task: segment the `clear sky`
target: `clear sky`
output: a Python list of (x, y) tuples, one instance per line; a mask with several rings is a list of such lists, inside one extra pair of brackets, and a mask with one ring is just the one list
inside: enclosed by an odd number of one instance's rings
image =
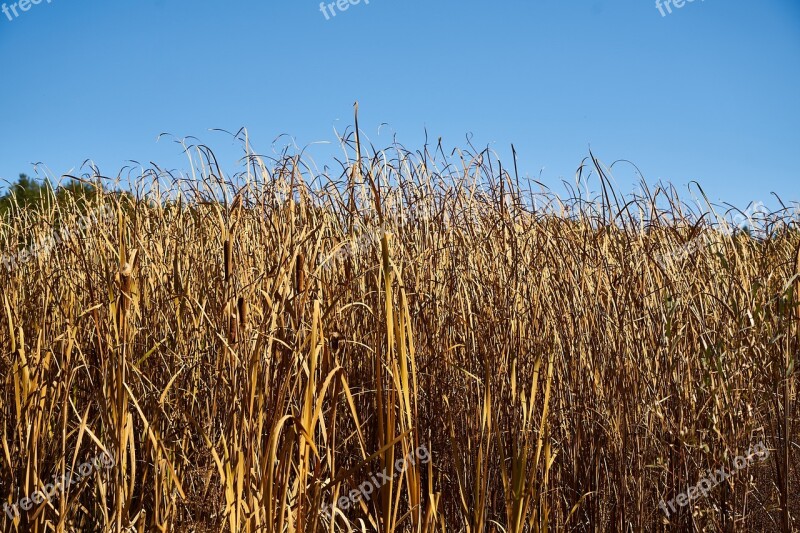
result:
[[(265, 153), (286, 143), (288, 133), (302, 147), (316, 141), (331, 141), (352, 122), (352, 104), (359, 100), (361, 129), (377, 146), (388, 146), (394, 136), (411, 150), (421, 148), (425, 132), (449, 147), (465, 147), (468, 133), (476, 147), (490, 146), (503, 155), (514, 142), (521, 172), (561, 191), (560, 180), (574, 181), (575, 171), (590, 149), (605, 163), (624, 158), (636, 163), (649, 183), (667, 180), (684, 189), (691, 180), (699, 181), (713, 200), (744, 206), (752, 200), (774, 205), (773, 190), (786, 201), (798, 200), (800, 133), (800, 0), (695, 0), (662, 15), (653, 0), (505, 0), (501, 1), (365, 0), (326, 19), (317, 0), (112, 0), (44, 0), (23, 12), (18, 0), (4, 0), (10, 15), (0, 14), (0, 179), (13, 180), (22, 172), (33, 174), (32, 162), (43, 162), (54, 174), (79, 173), (83, 160), (92, 159), (106, 176), (115, 176), (129, 159), (179, 170), (188, 164), (177, 145), (157, 135), (195, 136), (221, 153), (222, 162), (233, 171), (236, 153), (230, 137), (210, 130), (248, 128), (256, 150)], [(629, 168), (614, 176), (623, 191), (631, 191), (637, 178)], [(319, 165), (326, 162), (326, 147), (314, 144), (309, 151)]]

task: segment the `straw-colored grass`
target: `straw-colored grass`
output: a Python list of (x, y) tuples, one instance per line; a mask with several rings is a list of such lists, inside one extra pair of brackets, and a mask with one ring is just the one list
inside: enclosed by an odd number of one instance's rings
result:
[[(598, 161), (588, 161), (603, 187), (599, 197), (560, 199), (546, 191), (534, 192), (485, 153), (445, 156), (438, 145), (416, 154), (397, 148), (370, 152), (353, 138), (341, 175), (319, 172), (294, 155), (268, 160), (249, 154), (244, 172), (228, 178), (205, 148), (193, 148), (195, 177), (181, 180), (153, 168), (129, 186), (144, 202), (113, 194), (16, 213), (0, 227), (0, 246), (15, 251), (59, 225), (74, 226), (79, 212), (110, 205), (117, 218), (99, 223), (10, 271), (0, 267), (0, 499), (13, 504), (104, 449), (114, 456), (116, 467), (98, 470), (50, 501), (37, 504), (14, 520), (0, 513), (1, 531), (275, 531), (279, 532), (356, 531), (788, 531), (798, 527), (797, 363), (800, 346), (800, 233), (787, 210), (763, 218), (764, 236), (722, 233), (668, 189), (648, 190), (636, 197), (616, 198)], [(659, 506), (762, 440), (771, 452), (768, 459), (748, 467), (668, 518)], [(423, 445), (432, 460), (411, 465), (353, 508), (332, 510), (333, 522), (321, 511)], [(669, 255), (689, 241), (702, 244), (686, 258)]]

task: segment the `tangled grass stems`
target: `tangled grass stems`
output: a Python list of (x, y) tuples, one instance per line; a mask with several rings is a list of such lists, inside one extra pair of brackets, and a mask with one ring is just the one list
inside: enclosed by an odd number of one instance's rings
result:
[[(761, 531), (797, 528), (797, 357), (800, 340), (800, 236), (789, 208), (762, 216), (758, 233), (716, 231), (714, 205), (702, 211), (683, 203), (673, 188), (643, 186), (641, 195), (617, 197), (604, 166), (592, 155), (580, 171), (600, 179), (602, 193), (562, 198), (511, 175), (485, 151), (445, 156), (441, 146), (415, 154), (398, 146), (369, 152), (354, 135), (342, 140), (351, 155), (339, 177), (320, 172), (293, 153), (267, 160), (246, 148), (245, 170), (227, 179), (208, 148), (190, 146), (193, 180), (150, 169), (126, 186), (134, 195), (108, 193), (121, 182), (85, 175), (99, 187), (92, 197), (16, 210), (0, 227), (0, 244), (12, 251), (56, 225), (70, 225), (85, 209), (113, 209), (114, 219), (57, 244), (46, 258), (34, 258), (12, 271), (0, 270), (1, 498), (10, 503), (102, 449), (114, 454), (115, 469), (95, 472), (59, 497), (12, 518), (0, 514), (2, 531), (416, 531)], [(772, 453), (763, 465), (731, 478), (702, 499), (666, 518), (658, 507), (706, 472), (762, 440)], [(412, 464), (356, 506), (340, 507), (361, 484), (424, 445), (432, 461)], [(668, 255), (700, 237), (690, 255)]]

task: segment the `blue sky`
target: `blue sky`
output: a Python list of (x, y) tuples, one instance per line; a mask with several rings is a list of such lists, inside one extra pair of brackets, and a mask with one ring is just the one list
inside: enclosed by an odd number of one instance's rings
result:
[[(575, 171), (590, 149), (604, 162), (627, 158), (637, 164), (648, 182), (670, 181), (684, 190), (690, 181), (698, 180), (712, 199), (744, 206), (752, 200), (774, 205), (773, 190), (786, 201), (796, 200), (800, 138), (800, 3), (796, 0), (697, 0), (662, 16), (652, 0), (543, 0), (473, 1), (369, 0), (325, 20), (318, 0), (235, 0), (226, 2), (201, 0), (45, 0), (17, 16), (0, 14), (0, 179), (13, 180), (20, 172), (33, 173), (32, 162), (44, 162), (54, 174), (77, 173), (86, 158), (94, 161), (105, 175), (115, 176), (130, 159), (178, 170), (188, 165), (178, 146), (157, 135), (196, 136), (220, 153), (222, 162), (232, 171), (239, 153), (229, 137), (209, 130), (247, 127), (256, 150), (267, 154), (280, 134), (290, 134), (301, 147), (316, 141), (331, 141), (352, 122), (352, 102), (360, 101), (360, 128), (378, 146), (389, 146), (393, 135), (410, 149), (420, 148), (426, 131), (449, 147), (465, 147), (468, 133), (477, 147), (489, 146), (504, 155), (514, 142), (521, 172), (561, 191), (560, 180), (574, 181)], [(638, 179), (629, 167), (614, 175), (622, 191), (631, 191)], [(328, 162), (326, 147), (314, 144), (309, 151), (319, 165)]]

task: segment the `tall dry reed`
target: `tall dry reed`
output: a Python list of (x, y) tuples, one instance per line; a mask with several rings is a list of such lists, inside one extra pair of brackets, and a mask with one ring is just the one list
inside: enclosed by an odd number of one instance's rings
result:
[[(50, 501), (36, 503), (13, 520), (0, 513), (2, 531), (372, 531), (790, 531), (800, 513), (798, 481), (797, 365), (800, 342), (800, 235), (791, 211), (778, 211), (758, 221), (764, 235), (718, 232), (711, 203), (699, 210), (683, 202), (673, 189), (661, 187), (620, 199), (609, 186), (608, 170), (592, 156), (584, 167), (602, 185), (599, 196), (561, 198), (510, 173), (486, 152), (445, 155), (440, 145), (413, 154), (400, 147), (369, 152), (353, 134), (343, 140), (351, 156), (338, 175), (322, 172), (292, 153), (268, 160), (247, 150), (246, 169), (228, 178), (205, 147), (190, 147), (195, 178), (178, 178), (153, 168), (129, 185), (140, 200), (103, 191), (87, 200), (18, 212), (0, 227), (2, 250), (16, 250), (57, 226), (75, 224), (78, 213), (109, 205), (117, 217), (90, 227), (50, 251), (0, 275), (0, 415), (0, 499), (14, 504), (103, 449), (114, 456), (116, 467), (97, 470)], [(738, 474), (668, 518), (659, 507), (713, 469), (730, 465), (735, 456), (763, 439), (771, 458)], [(409, 465), (364, 499), (357, 488), (423, 446), (432, 460)], [(689, 242), (700, 243), (688, 257), (675, 253)], [(340, 508), (354, 493), (359, 502)]]

